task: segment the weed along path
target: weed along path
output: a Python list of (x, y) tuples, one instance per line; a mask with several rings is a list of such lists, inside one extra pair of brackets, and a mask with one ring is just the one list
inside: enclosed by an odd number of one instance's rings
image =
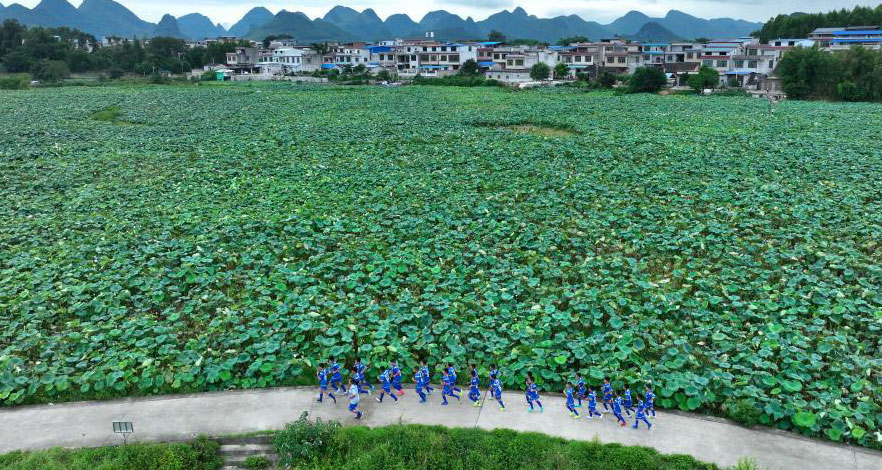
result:
[[(397, 404), (388, 399), (380, 405), (373, 397), (362, 396), (361, 407), (364, 411), (362, 424), (372, 426), (406, 423), (540, 432), (569, 439), (591, 440), (652, 447), (661, 452), (689, 454), (701, 460), (725, 466), (734, 465), (741, 457), (754, 457), (762, 470), (825, 470), (832, 469), (877, 470), (882, 468), (882, 453), (805, 438), (789, 433), (745, 428), (722, 420), (691, 414), (660, 412), (651, 431), (630, 429), (633, 419), (622, 429), (609, 414), (601, 420), (572, 419), (568, 417), (562, 397), (544, 396), (545, 413), (528, 413), (524, 405), (523, 392), (507, 392), (504, 396), (509, 410), (500, 412), (496, 403), (486, 402), (483, 407), (475, 408), (464, 398), (461, 405), (454, 400), (447, 406), (440, 405), (439, 390), (422, 405), (410, 389)], [(130, 421), (135, 429), (128, 441), (186, 440), (199, 434), (218, 435), (281, 428), (307, 410), (312, 417), (338, 420), (348, 425), (355, 423), (343, 397), (336, 406), (331, 402), (315, 403), (315, 389), (299, 387), (209, 393), (20, 407), (0, 410), (0, 453), (21, 449), (36, 449), (57, 446), (83, 447), (119, 444), (123, 440), (112, 432), (112, 421)]]

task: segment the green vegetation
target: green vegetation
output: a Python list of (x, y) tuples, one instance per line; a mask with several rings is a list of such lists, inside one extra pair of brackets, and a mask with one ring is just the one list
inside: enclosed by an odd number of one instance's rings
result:
[(14, 74), (0, 77), (0, 90), (14, 90), (25, 89), (29, 87), (30, 79), (28, 75), (24, 74)]
[[(718, 466), (700, 462), (689, 456), (660, 454), (652, 449), (594, 442), (571, 441), (536, 433), (521, 433), (508, 430), (487, 431), (478, 429), (456, 428), (451, 429), (438, 426), (398, 425), (377, 428), (355, 427), (340, 428), (320, 422), (322, 432), (327, 431), (320, 445), (315, 446), (308, 457), (280, 460), (283, 465), (310, 470), (383, 468), (396, 469), (428, 468), (441, 470), (456, 469), (508, 470), (526, 468), (539, 470), (564, 469), (604, 470), (609, 469), (676, 470), (716, 470)], [(307, 428), (311, 425), (303, 416), (299, 422), (301, 427)]]
[(530, 74), (530, 78), (534, 80), (539, 81), (548, 79), (551, 73), (551, 69), (545, 62), (540, 62), (535, 64), (531, 67)]
[(815, 13), (807, 14), (803, 13), (791, 15), (784, 14), (778, 15), (764, 24), (760, 31), (754, 33), (763, 43), (780, 38), (805, 38), (815, 29), (821, 27), (836, 27), (859, 26), (882, 25), (882, 4), (874, 8), (862, 6), (857, 6), (850, 10), (848, 9), (834, 10), (827, 13)]
[(262, 470), (269, 469), (271, 465), (270, 461), (267, 457), (263, 456), (249, 456), (242, 462), (241, 467), (250, 470)]
[(667, 81), (665, 74), (660, 68), (654, 67), (641, 67), (636, 69), (627, 82), (627, 93), (657, 93), (666, 85)]
[(692, 75), (687, 79), (688, 86), (697, 92), (701, 92), (705, 89), (714, 89), (718, 87), (720, 83), (718, 71), (712, 67), (702, 66), (700, 69), (698, 74)]
[[(882, 421), (879, 335), (882, 328), (882, 206), (878, 128), (882, 107), (871, 103), (782, 102), (770, 118), (766, 101), (739, 98), (582, 93), (560, 88), (512, 93), (498, 88), (292, 86), (288, 84), (218, 84), (213, 86), (60, 88), (2, 92), (0, 114), (0, 356), (0, 399), (3, 405), (133, 395), (314, 383), (313, 365), (328, 354), (365, 358), (373, 381), (379, 364), (394, 358), (408, 371), (421, 359), (501, 364), (507, 387), (521, 387), (524, 373), (533, 371), (543, 390), (557, 389), (578, 369), (595, 385), (608, 372), (637, 389), (652, 380), (659, 406), (728, 416), (807, 434), (874, 447)], [(124, 129), (89, 119), (93, 112), (113, 105), (139, 126)], [(542, 136), (499, 127), (527, 125), (573, 129), (573, 135)]]
[(457, 74), (440, 78), (432, 77), (424, 77), (420, 75), (415, 76), (411, 83), (415, 85), (447, 86), (460, 87), (475, 87), (489, 86), (498, 87), (504, 85), (497, 80), (487, 79), (482, 75), (476, 75), (470, 76)]
[(111, 447), (74, 449), (76, 450), (56, 448), (44, 451), (16, 452), (0, 455), (0, 470), (115, 470), (119, 469), (156, 470), (219, 470), (224, 462), (217, 456), (218, 443), (203, 437), (190, 443), (134, 444)]
[(798, 99), (839, 99), (847, 101), (882, 101), (882, 51), (875, 51), (857, 47), (844, 51), (831, 54), (814, 47), (812, 48), (797, 48), (785, 53), (778, 66), (778, 74), (781, 78), (783, 88), (788, 97)]

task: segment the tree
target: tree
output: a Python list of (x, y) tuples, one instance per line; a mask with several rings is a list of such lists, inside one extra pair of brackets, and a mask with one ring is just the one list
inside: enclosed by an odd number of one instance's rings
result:
[(636, 69), (628, 81), (627, 93), (656, 93), (662, 89), (666, 84), (667, 80), (664, 72), (660, 69), (656, 67), (641, 67)]
[(54, 83), (69, 77), (70, 73), (67, 64), (63, 61), (55, 60), (41, 59), (33, 64), (31, 67), (31, 74), (33, 79), (45, 82)]
[(570, 72), (569, 68), (566, 64), (562, 62), (558, 62), (555, 66), (553, 72), (554, 78), (559, 79), (564, 79), (568, 77)]
[(571, 44), (578, 43), (584, 43), (590, 41), (588, 37), (582, 36), (573, 36), (561, 38), (557, 40), (556, 45), (561, 46), (567, 46)]
[(477, 62), (473, 59), (468, 59), (461, 65), (457, 73), (462, 76), (473, 77), (478, 75), (478, 66)]
[(605, 71), (600, 74), (598, 81), (603, 88), (612, 88), (617, 80), (615, 75), (609, 72)]
[(330, 51), (330, 47), (328, 43), (324, 42), (325, 43), (315, 43), (311, 44), (310, 48), (315, 51), (320, 58), (326, 55)]
[(697, 37), (699, 38), (695, 38), (694, 41), (695, 43), (706, 44), (710, 42), (710, 39), (705, 37)]
[(716, 88), (719, 84), (719, 73), (713, 68), (706, 66), (702, 66), (698, 74), (690, 76), (688, 80), (688, 85), (699, 93), (704, 89), (710, 88), (711, 89)]
[(384, 81), (391, 81), (392, 77), (389, 71), (385, 69), (383, 69), (378, 72), (376, 76), (377, 80)]
[(543, 62), (540, 62), (533, 65), (530, 70), (530, 75), (531, 79), (538, 81), (545, 80), (550, 76), (551, 70), (549, 66)]
[(294, 39), (294, 37), (288, 34), (282, 34), (278, 35), (271, 35), (264, 38), (262, 42), (263, 48), (269, 48), (269, 46), (272, 41), (284, 39)]
[(493, 28), (488, 35), (488, 41), (493, 42), (497, 42), (504, 43), (506, 40), (506, 36), (501, 32), (494, 29)]

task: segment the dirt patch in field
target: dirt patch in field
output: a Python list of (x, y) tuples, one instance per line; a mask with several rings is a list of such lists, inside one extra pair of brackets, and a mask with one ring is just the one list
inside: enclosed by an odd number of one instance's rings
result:
[(560, 127), (555, 127), (530, 124), (519, 124), (515, 125), (501, 126), (499, 127), (520, 133), (531, 134), (547, 137), (566, 137), (576, 135), (575, 131), (571, 129)]

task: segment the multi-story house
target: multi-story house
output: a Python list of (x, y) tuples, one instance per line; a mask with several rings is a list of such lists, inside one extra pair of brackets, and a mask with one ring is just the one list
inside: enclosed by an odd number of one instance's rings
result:
[(493, 65), (484, 72), (487, 78), (509, 83), (521, 83), (531, 81), (530, 72), (533, 66), (539, 63), (545, 63), (552, 70), (559, 61), (559, 51), (549, 48), (540, 48), (529, 46), (507, 46), (494, 48), (491, 54)]
[(877, 50), (882, 49), (882, 29), (878, 26), (858, 26), (852, 27), (842, 28), (832, 33), (833, 35), (828, 47), (830, 51), (845, 50), (855, 46), (861, 46), (865, 48)]
[(310, 73), (320, 68), (322, 63), (321, 59), (315, 51), (306, 47), (284, 47), (272, 50), (268, 61), (264, 61), (261, 65), (261, 73), (276, 75), (294, 73)]
[(226, 54), (226, 63), (227, 67), (237, 73), (255, 73), (259, 71), (259, 65), (260, 50), (255, 47), (251, 47), (237, 46), (234, 52), (230, 52)]
[(479, 46), (476, 44), (444, 43), (430, 39), (405, 41), (396, 47), (395, 56), (396, 68), (399, 76), (411, 78), (417, 75), (432, 77), (441, 77), (454, 74), (458, 71), (462, 63), (469, 59), (476, 60)]

